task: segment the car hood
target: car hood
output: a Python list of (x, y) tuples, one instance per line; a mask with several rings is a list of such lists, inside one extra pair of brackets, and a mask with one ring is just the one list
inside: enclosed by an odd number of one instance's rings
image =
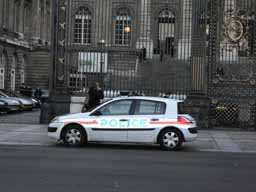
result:
[(4, 101), (0, 100), (0, 106), (4, 106), (9, 104), (8, 103)]
[(30, 99), (19, 97), (10, 97), (8, 98), (12, 98), (19, 101), (23, 104), (25, 105), (29, 105), (33, 104), (32, 100)]
[(20, 105), (20, 102), (15, 99), (14, 99), (7, 97), (1, 97), (0, 100), (4, 101), (8, 103), (8, 105)]
[(70, 120), (75, 119), (80, 119), (84, 118), (89, 117), (89, 114), (91, 113), (77, 113), (73, 114), (69, 114), (61, 116), (58, 117), (60, 121)]

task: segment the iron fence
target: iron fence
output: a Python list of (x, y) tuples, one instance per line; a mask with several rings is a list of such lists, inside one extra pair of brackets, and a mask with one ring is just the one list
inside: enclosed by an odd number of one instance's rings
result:
[(52, 74), (55, 88), (61, 90), (65, 87), (72, 95), (84, 94), (94, 81), (99, 81), (108, 97), (113, 97), (124, 91), (136, 92), (137, 94), (154, 95), (161, 95), (166, 94), (185, 99), (190, 92), (203, 94), (210, 99), (212, 106), (210, 112), (212, 118), (210, 120), (212, 125), (224, 126), (228, 124), (250, 126), (256, 120), (254, 111), (256, 91), (255, 59), (256, 53), (256, 20), (255, 16), (256, 10), (255, 0), (120, 0), (55, 0), (55, 6), (56, 14), (53, 20), (55, 24), (54, 30), (55, 38), (53, 42), (54, 68), (55, 74)]

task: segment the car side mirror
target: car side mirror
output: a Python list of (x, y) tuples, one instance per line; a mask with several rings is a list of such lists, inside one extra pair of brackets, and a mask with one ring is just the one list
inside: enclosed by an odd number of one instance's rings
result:
[(95, 116), (101, 116), (103, 114), (101, 112), (97, 110), (97, 111), (94, 112), (90, 115)]

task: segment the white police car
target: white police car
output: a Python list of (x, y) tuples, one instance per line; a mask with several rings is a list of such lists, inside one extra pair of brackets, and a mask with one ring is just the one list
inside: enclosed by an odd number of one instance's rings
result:
[(48, 127), (48, 135), (58, 140), (62, 140), (66, 145), (73, 146), (80, 146), (85, 144), (88, 142), (109, 142), (142, 143), (157, 143), (165, 150), (177, 150), (183, 145), (181, 143), (195, 140), (197, 136), (197, 129), (195, 120), (190, 116), (186, 114), (180, 114), (179, 107), (182, 103), (182, 101), (167, 98), (153, 97), (138, 96), (134, 97), (128, 97), (116, 98), (106, 102), (89, 112), (83, 113), (71, 114), (54, 118)]

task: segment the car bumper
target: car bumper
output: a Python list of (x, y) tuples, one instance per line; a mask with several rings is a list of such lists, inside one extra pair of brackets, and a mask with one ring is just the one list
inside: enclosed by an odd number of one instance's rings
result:
[(60, 138), (61, 136), (61, 131), (64, 126), (64, 123), (51, 123), (50, 125), (49, 123), (48, 130), (48, 136), (54, 139), (58, 140), (62, 139)]
[(186, 129), (184, 129), (182, 130), (184, 137), (185, 142), (189, 142), (193, 141), (197, 139), (198, 135), (197, 127), (190, 127)]
[(33, 109), (33, 104), (29, 104), (25, 105), (23, 103), (22, 109), (25, 110), (29, 110)]
[(8, 105), (8, 111), (18, 111), (22, 108), (21, 107), (20, 105)]
[(9, 111), (8, 106), (1, 106), (0, 108), (0, 112), (3, 113), (5, 113)]

